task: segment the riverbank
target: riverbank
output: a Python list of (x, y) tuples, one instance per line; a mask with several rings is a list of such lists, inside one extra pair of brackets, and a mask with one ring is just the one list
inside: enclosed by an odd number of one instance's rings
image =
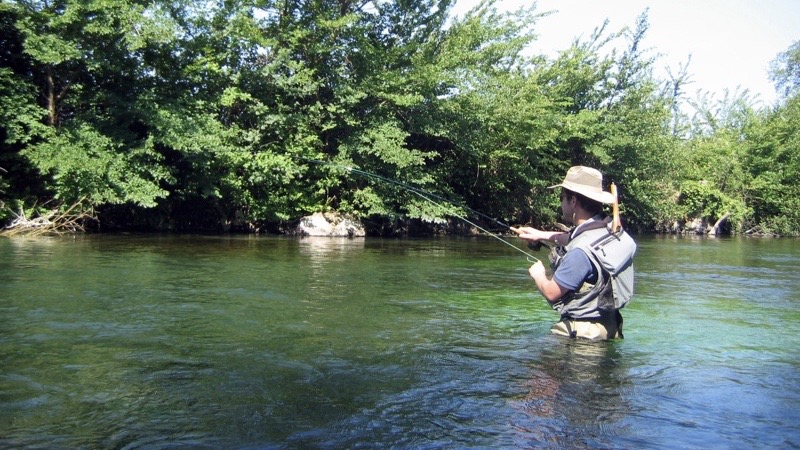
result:
[[(183, 216), (167, 221), (151, 221), (147, 217), (119, 216), (105, 212), (98, 213), (90, 208), (82, 208), (79, 202), (64, 212), (57, 210), (41, 210), (30, 218), (22, 208), (0, 232), (0, 237), (19, 234), (30, 235), (118, 232), (166, 232), (218, 234), (222, 233), (346, 237), (386, 237), (467, 236), (483, 234), (509, 234), (507, 225), (497, 220), (490, 221), (479, 218), (462, 219), (455, 217), (447, 220), (431, 222), (419, 219), (391, 219), (383, 217), (361, 219), (336, 212), (316, 213), (291, 220), (281, 220), (253, 222), (240, 219), (222, 222), (211, 219), (206, 221), (178, 220)], [(635, 234), (653, 234), (727, 236), (737, 235), (783, 237), (757, 225), (738, 232), (734, 229), (727, 215), (713, 222), (704, 218), (686, 219), (667, 221), (651, 230), (627, 230)], [(561, 223), (548, 226), (536, 225), (547, 229), (567, 229)]]

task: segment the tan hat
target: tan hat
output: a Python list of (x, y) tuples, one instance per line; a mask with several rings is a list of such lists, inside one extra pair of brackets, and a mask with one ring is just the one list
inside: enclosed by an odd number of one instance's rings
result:
[(548, 187), (551, 189), (561, 187), (582, 195), (593, 200), (603, 203), (610, 204), (614, 203), (614, 196), (609, 192), (602, 190), (602, 175), (598, 170), (583, 166), (573, 166), (568, 171), (564, 181), (560, 184)]

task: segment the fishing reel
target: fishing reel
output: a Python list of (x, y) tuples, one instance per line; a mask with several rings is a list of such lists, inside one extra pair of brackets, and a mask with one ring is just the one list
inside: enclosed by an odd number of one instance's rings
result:
[[(534, 241), (536, 242), (528, 242), (527, 245), (528, 248), (534, 251), (538, 251), (542, 249), (543, 247), (548, 251), (552, 250), (554, 246), (552, 245), (548, 242), (538, 241)], [(559, 249), (560, 246), (556, 244), (555, 247)]]
[(527, 247), (532, 250), (537, 252), (542, 249), (543, 244), (539, 241), (535, 241), (537, 242), (529, 242), (527, 243)]

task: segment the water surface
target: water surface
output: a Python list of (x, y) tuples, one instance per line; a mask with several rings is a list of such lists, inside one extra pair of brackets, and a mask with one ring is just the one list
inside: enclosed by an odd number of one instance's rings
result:
[(528, 279), (526, 257), (491, 238), (381, 239), (103, 235), (73, 237), (0, 240), (0, 446), (8, 448), (166, 448), (521, 448), (797, 448), (800, 444), (800, 339), (795, 331), (800, 325), (800, 246), (796, 240), (638, 237), (636, 296), (625, 312), (625, 341), (587, 343), (550, 336), (547, 329), (556, 318)]

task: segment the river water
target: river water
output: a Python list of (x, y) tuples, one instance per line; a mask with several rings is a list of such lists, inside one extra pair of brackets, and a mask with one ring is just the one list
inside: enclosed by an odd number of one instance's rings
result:
[(625, 310), (625, 340), (591, 344), (552, 336), (547, 332), (555, 317), (528, 279), (526, 256), (489, 237), (387, 240), (226, 236), (101, 235), (51, 238), (0, 238), (0, 448), (445, 448), (798, 448), (800, 444), (800, 241), (785, 239), (638, 237), (636, 296)]

